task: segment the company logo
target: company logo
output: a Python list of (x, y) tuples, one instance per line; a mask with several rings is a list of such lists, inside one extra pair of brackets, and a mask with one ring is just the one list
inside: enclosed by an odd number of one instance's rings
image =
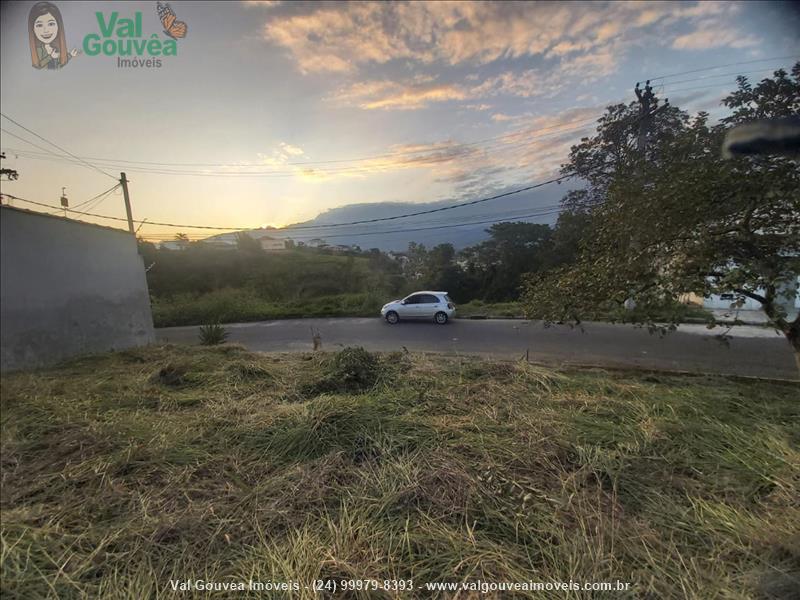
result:
[[(186, 37), (188, 26), (184, 21), (180, 21), (168, 3), (157, 2), (156, 13), (163, 27), (164, 37), (157, 33), (145, 34), (143, 30), (143, 14), (136, 11), (132, 16), (122, 15), (116, 10), (110, 13), (96, 12), (97, 32), (85, 34), (82, 45), (83, 51), (87, 56), (116, 57), (118, 68), (161, 68), (163, 57), (176, 56), (178, 52), (177, 40)], [(37, 69), (58, 69), (66, 65), (68, 61), (82, 52), (76, 49), (68, 51), (65, 38), (63, 19), (58, 8), (50, 2), (38, 2), (31, 10), (28, 21), (32, 64)]]
[(32, 66), (37, 69), (59, 69), (65, 66), (71, 58), (75, 58), (81, 52), (76, 49), (68, 50), (62, 16), (58, 8), (50, 2), (39, 2), (34, 5), (29, 13), (28, 26)]
[(168, 3), (157, 2), (157, 12), (164, 28), (164, 33), (174, 39), (185, 38), (188, 28), (185, 22), (177, 20), (176, 14)]

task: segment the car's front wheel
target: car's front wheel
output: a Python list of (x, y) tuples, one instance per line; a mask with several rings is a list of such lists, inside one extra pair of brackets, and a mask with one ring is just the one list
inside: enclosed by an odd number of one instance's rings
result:
[(394, 311), (389, 311), (385, 316), (386, 321), (390, 324), (395, 324), (399, 321), (399, 317), (397, 313)]
[(447, 323), (448, 319), (448, 317), (446, 313), (442, 312), (437, 312), (434, 317), (435, 322), (442, 325)]

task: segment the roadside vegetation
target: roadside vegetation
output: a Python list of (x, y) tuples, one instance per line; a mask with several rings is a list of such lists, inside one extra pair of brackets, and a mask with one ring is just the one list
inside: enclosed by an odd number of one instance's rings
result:
[(375, 317), (384, 303), (420, 289), (443, 289), (465, 309), (464, 316), (518, 316), (522, 314), (516, 301), (524, 274), (563, 262), (571, 251), (558, 241), (564, 236), (546, 225), (526, 223), (499, 223), (488, 229), (490, 240), (458, 252), (448, 243), (429, 248), (412, 242), (406, 252), (390, 255), (377, 249), (365, 250), (356, 247), (348, 250), (291, 246), (282, 252), (265, 252), (248, 236), (242, 234), (236, 247), (222, 248), (184, 240), (182, 249), (160, 249), (148, 242), (140, 242), (140, 252), (149, 268), (148, 276), (155, 326), (168, 326), (239, 322), (286, 318), (321, 317)]
[[(418, 587), (425, 581), (630, 581), (633, 597), (671, 598), (752, 597), (789, 598), (796, 592), (800, 560), (800, 427), (797, 384), (729, 378), (595, 370), (552, 370), (528, 364), (402, 354), (378, 355), (351, 348), (336, 354), (258, 355), (231, 346), (151, 347), (76, 360), (52, 369), (2, 376), (1, 572), (4, 598), (174, 597), (169, 580), (278, 581), (338, 578), (413, 579)], [(409, 596), (427, 598), (433, 594), (418, 589)]]
[(560, 218), (584, 219), (584, 226), (574, 261), (543, 273), (529, 274), (521, 302), (531, 318), (564, 322), (588, 320), (599, 305), (610, 302), (617, 306), (636, 304), (630, 319), (642, 324), (679, 323), (686, 317), (679, 311), (665, 310), (665, 301), (691, 292), (699, 297), (729, 293), (734, 304), (741, 307), (747, 300), (758, 304), (772, 327), (781, 332), (792, 347), (800, 369), (800, 315), (795, 306), (800, 270), (800, 171), (795, 157), (777, 154), (725, 158), (722, 144), (729, 129), (762, 119), (780, 119), (800, 114), (800, 61), (788, 72), (782, 69), (754, 84), (740, 75), (735, 90), (720, 101), (728, 112), (715, 124), (704, 111), (693, 116), (675, 106), (662, 105), (654, 117), (651, 136), (639, 139), (636, 124), (640, 118), (639, 103), (609, 105), (594, 134), (573, 147), (562, 171), (584, 173), (586, 188), (567, 193)]
[[(504, 223), (490, 230), (491, 240), (457, 254), (448, 243), (427, 250), (423, 245), (411, 244), (408, 252), (394, 259), (376, 249), (364, 252), (355, 249), (343, 254), (323, 249), (293, 248), (277, 253), (267, 253), (248, 244), (238, 248), (220, 249), (195, 243), (182, 250), (158, 250), (151, 244), (140, 244), (145, 261), (155, 265), (148, 273), (154, 322), (157, 327), (255, 321), (290, 318), (353, 317), (377, 317), (383, 304), (419, 289), (445, 289), (458, 304), (458, 318), (508, 318), (524, 316), (524, 306), (515, 300), (528, 258), (522, 253), (532, 237), (539, 238), (550, 257), (540, 264), (554, 264), (557, 244), (550, 239), (560, 232), (547, 226), (522, 223)], [(631, 318), (633, 314), (607, 302), (592, 313), (595, 320), (623, 320)], [(704, 322), (709, 321), (709, 314), (700, 308), (675, 303), (670, 308)], [(512, 272), (503, 267), (521, 255), (524, 260), (516, 262)], [(456, 265), (456, 260), (467, 261), (462, 268)], [(507, 255), (506, 259), (498, 258), (498, 253)]]
[(342, 294), (312, 298), (282, 301), (266, 300), (251, 290), (228, 288), (197, 295), (183, 294), (166, 298), (155, 298), (152, 303), (153, 319), (157, 327), (188, 325), (219, 322), (224, 323), (245, 322), (277, 319), (325, 317), (378, 317), (380, 308), (387, 300), (371, 293)]
[(341, 255), (328, 252), (299, 248), (277, 253), (266, 253), (256, 245), (246, 243), (231, 249), (218, 249), (198, 243), (189, 244), (185, 250), (160, 250), (147, 243), (141, 243), (140, 248), (145, 262), (153, 267), (147, 272), (155, 326), (168, 326), (239, 322), (284, 318), (358, 316), (375, 316), (385, 302), (403, 286), (402, 269), (384, 254), (373, 253)]

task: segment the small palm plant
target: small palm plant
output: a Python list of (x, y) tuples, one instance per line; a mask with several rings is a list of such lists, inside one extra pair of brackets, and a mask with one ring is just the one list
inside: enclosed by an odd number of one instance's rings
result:
[(201, 326), (199, 332), (200, 341), (202, 345), (218, 345), (224, 343), (229, 334), (221, 324), (217, 323), (213, 324), (209, 324)]

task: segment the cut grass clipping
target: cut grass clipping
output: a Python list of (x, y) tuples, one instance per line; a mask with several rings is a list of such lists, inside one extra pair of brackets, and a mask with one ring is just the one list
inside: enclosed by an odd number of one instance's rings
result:
[[(169, 580), (230, 582), (347, 579), (414, 579), (415, 590), (398, 594), (363, 590), (351, 597), (436, 597), (421, 587), (427, 582), (625, 581), (632, 591), (614, 597), (661, 598), (792, 598), (799, 588), (800, 409), (796, 384), (744, 381), (720, 377), (649, 375), (600, 371), (554, 371), (525, 364), (406, 355), (374, 355), (352, 348), (337, 354), (265, 356), (227, 345), (212, 347), (151, 347), (73, 361), (53, 369), (2, 377), (2, 598), (65, 598), (228, 597), (221, 594), (174, 592)], [(552, 597), (590, 597), (582, 592), (557, 592)], [(314, 597), (303, 588), (293, 598)]]

